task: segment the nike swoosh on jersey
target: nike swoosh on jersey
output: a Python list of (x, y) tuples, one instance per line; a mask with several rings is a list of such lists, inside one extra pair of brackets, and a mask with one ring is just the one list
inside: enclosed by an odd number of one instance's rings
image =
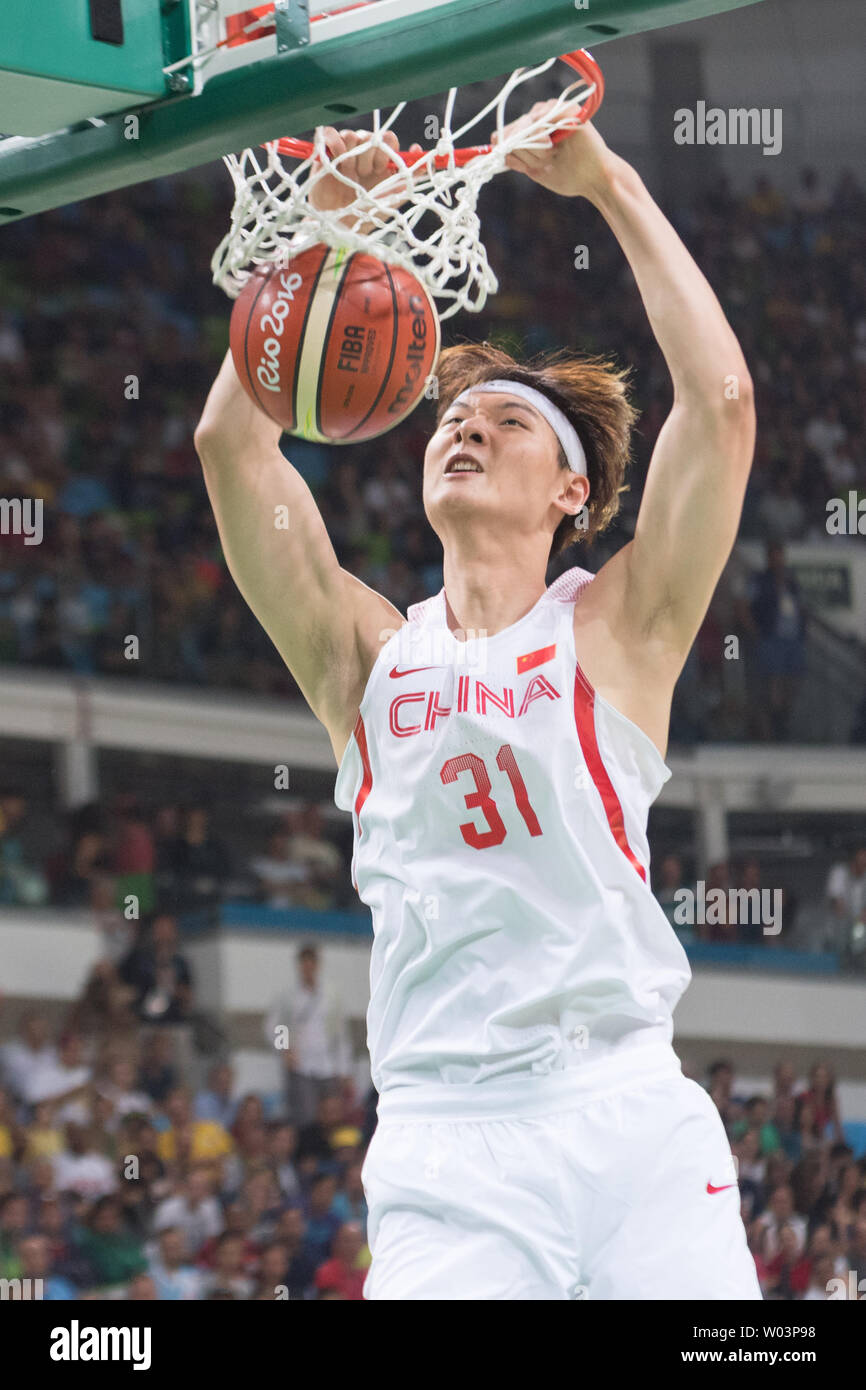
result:
[(731, 1183), (719, 1186), (715, 1186), (709, 1182), (707, 1184), (706, 1190), (708, 1194), (713, 1195), (717, 1193), (737, 1186), (737, 1183)]
[(432, 669), (443, 669), (438, 666), (428, 666), (417, 668), (409, 668), (402, 670), (395, 666), (389, 673), (391, 678), (397, 678), (421, 671)]

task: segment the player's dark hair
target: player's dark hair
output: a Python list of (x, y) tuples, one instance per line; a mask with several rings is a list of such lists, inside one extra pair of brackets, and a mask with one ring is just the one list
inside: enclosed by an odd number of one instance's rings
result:
[[(595, 535), (606, 528), (619, 511), (620, 495), (625, 489), (623, 481), (630, 459), (630, 438), (638, 413), (627, 398), (629, 368), (622, 369), (604, 356), (581, 356), (564, 349), (537, 356), (524, 363), (517, 362), (509, 353), (487, 342), (459, 344), (442, 350), (436, 367), (439, 395), (436, 418), (437, 429), (454, 400), (466, 389), (503, 377), (538, 390), (560, 408), (577, 432), (585, 452), (590, 492), (586, 507), (586, 526), (577, 528), (574, 517), (565, 514), (553, 534), (550, 558), (579, 540), (591, 543)], [(559, 466), (568, 470), (569, 465), (563, 448), (559, 450)]]

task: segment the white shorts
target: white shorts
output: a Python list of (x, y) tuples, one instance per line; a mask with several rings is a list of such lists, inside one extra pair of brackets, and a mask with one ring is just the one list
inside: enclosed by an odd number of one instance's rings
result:
[(671, 1047), (656, 1043), (573, 1070), (479, 1085), (418, 1085), (384, 1092), (378, 1104), (379, 1123), (368, 1150), (362, 1174), (369, 1209), (368, 1239), (373, 1259), (363, 1290), (367, 1300), (758, 1300), (762, 1297), (752, 1256), (748, 1250), (730, 1145), (714, 1103), (698, 1084), (686, 1078)]

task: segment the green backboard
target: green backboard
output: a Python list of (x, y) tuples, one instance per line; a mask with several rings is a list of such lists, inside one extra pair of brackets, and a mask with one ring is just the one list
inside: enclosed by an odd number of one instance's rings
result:
[[(267, 140), (309, 131), (315, 127), (536, 65), (558, 54), (760, 2), (753, 0), (370, 0), (312, 0), (312, 18), (306, 0), (278, 0), (266, 32), (250, 41), (227, 41), (243, 7), (238, 0), (122, 0), (82, 0), (54, 0), (34, 25), (32, 0), (4, 0), (0, 15), (0, 87), (11, 93), (0, 148), (0, 224), (131, 184), (182, 171)], [(41, 130), (51, 112), (68, 112), (63, 129)], [(35, 120), (39, 135), (14, 134)]]

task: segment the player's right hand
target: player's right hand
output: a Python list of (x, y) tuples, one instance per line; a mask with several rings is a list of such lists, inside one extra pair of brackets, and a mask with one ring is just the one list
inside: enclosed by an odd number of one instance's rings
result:
[[(371, 132), (346, 129), (338, 132), (334, 127), (322, 127), (322, 137), (332, 161), (343, 154), (349, 156), (340, 160), (338, 167), (341, 175), (361, 185), (368, 192), (384, 180), (393, 177), (399, 167), (396, 161), (392, 162), (385, 151), (374, 146), (353, 157), (350, 152), (370, 138)], [(327, 173), (316, 178), (310, 190), (309, 202), (319, 211), (338, 211), (352, 203), (358, 195), (356, 190), (333, 174)], [(390, 204), (399, 204), (407, 199), (407, 182), (405, 178), (396, 182), (384, 199)], [(385, 131), (380, 138), (393, 151), (399, 150), (399, 141), (394, 131)], [(313, 158), (313, 176), (322, 166), (321, 157), (317, 153)], [(410, 153), (424, 153), (418, 143), (412, 145)]]

